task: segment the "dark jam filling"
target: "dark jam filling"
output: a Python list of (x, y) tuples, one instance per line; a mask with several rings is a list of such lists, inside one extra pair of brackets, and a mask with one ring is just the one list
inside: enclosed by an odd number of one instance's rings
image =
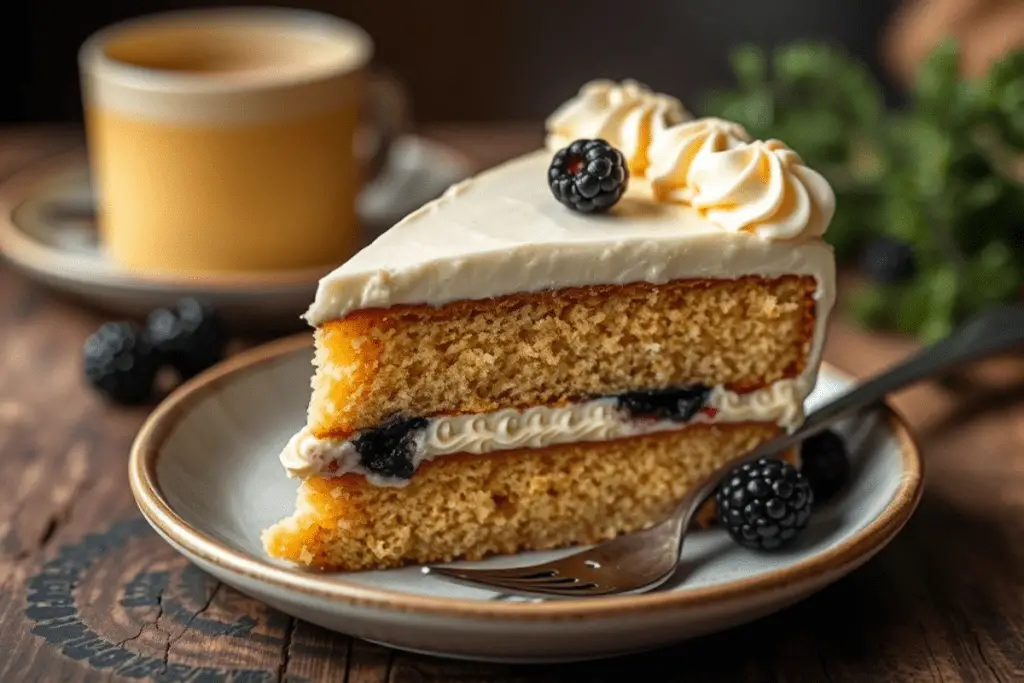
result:
[(409, 479), (414, 472), (413, 457), (414, 443), (417, 432), (426, 428), (428, 419), (420, 417), (407, 419), (393, 418), (378, 427), (363, 431), (353, 442), (353, 446), (360, 456), (360, 464), (368, 472), (382, 477), (404, 479)]
[(691, 419), (705, 407), (711, 392), (710, 388), (704, 385), (692, 385), (682, 388), (629, 392), (616, 395), (619, 408), (627, 412), (631, 419), (666, 419), (683, 423)]
[[(386, 478), (409, 479), (414, 472), (413, 456), (417, 433), (428, 426), (428, 417), (409, 418), (393, 417), (377, 428), (362, 431), (352, 443), (360, 458), (360, 466), (369, 473)], [(703, 385), (693, 385), (688, 387), (659, 390), (628, 392), (608, 397), (616, 399), (618, 407), (626, 413), (629, 419), (666, 419), (678, 422), (688, 421), (704, 408), (710, 395), (710, 388)]]

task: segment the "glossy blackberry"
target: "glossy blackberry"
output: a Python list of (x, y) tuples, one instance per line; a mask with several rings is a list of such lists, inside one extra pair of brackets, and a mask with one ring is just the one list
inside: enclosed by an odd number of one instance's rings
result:
[(379, 427), (363, 431), (352, 443), (359, 455), (361, 466), (370, 473), (387, 478), (408, 479), (412, 476), (414, 469), (412, 460), (415, 438), (418, 431), (426, 428), (428, 421), (424, 418), (401, 419), (397, 418), (384, 423)]
[(581, 139), (560, 150), (553, 156), (548, 172), (548, 182), (555, 199), (574, 210), (586, 213), (596, 213), (606, 211), (619, 201), (627, 186), (629, 175), (625, 160), (621, 152), (602, 139)]
[(147, 320), (147, 331), (153, 344), (184, 379), (188, 379), (217, 363), (223, 358), (226, 344), (225, 324), (216, 311), (194, 299), (187, 298), (180, 301), (172, 308), (158, 308), (150, 313)]
[(683, 422), (690, 419), (704, 407), (710, 394), (710, 389), (702, 384), (688, 387), (645, 391), (627, 392), (616, 396), (620, 408), (624, 410), (633, 418), (648, 418), (667, 419)]
[(127, 405), (144, 403), (151, 399), (155, 377), (161, 363), (160, 355), (151, 345), (143, 330), (132, 322), (107, 322), (87, 338), (83, 346), (84, 375), (91, 386), (113, 402)]
[(811, 486), (816, 501), (822, 502), (829, 499), (843, 487), (849, 477), (850, 467), (846, 446), (842, 437), (832, 430), (825, 430), (806, 439), (801, 446), (801, 471)]
[(917, 269), (915, 256), (913, 248), (910, 244), (888, 237), (877, 237), (869, 242), (862, 257), (862, 268), (869, 278), (878, 283), (889, 284), (895, 283), (912, 278), (915, 274)]
[(719, 487), (716, 497), (718, 519), (734, 540), (744, 547), (761, 550), (775, 550), (791, 542), (807, 525), (814, 499), (812, 490), (806, 478), (794, 467), (781, 459), (763, 458), (736, 467)]

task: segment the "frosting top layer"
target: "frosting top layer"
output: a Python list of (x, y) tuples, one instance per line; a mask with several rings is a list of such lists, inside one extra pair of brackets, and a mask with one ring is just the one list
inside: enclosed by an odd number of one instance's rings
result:
[(502, 164), (474, 178), (455, 185), (440, 197), (405, 218), (319, 282), (317, 296), (304, 317), (312, 325), (340, 318), (356, 310), (404, 304), (442, 304), (464, 299), (479, 299), (515, 293), (600, 284), (662, 283), (681, 278), (735, 277), (749, 275), (815, 274), (831, 285), (832, 249), (819, 240), (772, 241), (750, 232), (726, 232), (688, 205), (654, 201), (641, 179), (632, 179), (625, 195), (606, 215), (578, 214), (555, 201), (545, 181), (549, 152), (538, 151)]
[[(676, 99), (653, 92), (632, 80), (617, 84), (603, 79), (584, 85), (577, 96), (559, 107), (548, 119), (546, 148), (514, 159), (451, 187), (444, 195), (411, 214), (320, 281), (315, 299), (304, 317), (313, 326), (357, 310), (405, 304), (441, 305), (458, 300), (597, 284), (660, 283), (682, 278), (733, 278), (745, 275), (813, 274), (829, 289), (832, 277), (832, 252), (820, 239), (834, 212), (834, 196), (828, 183), (779, 140), (755, 141), (739, 125), (716, 118), (694, 119)], [(557, 202), (547, 184), (547, 173), (554, 151), (576, 139), (601, 137), (620, 149), (630, 164), (629, 184), (621, 200), (605, 214), (580, 214)]]

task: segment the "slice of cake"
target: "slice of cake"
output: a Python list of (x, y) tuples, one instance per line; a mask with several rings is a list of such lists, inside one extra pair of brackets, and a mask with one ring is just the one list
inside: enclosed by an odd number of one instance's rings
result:
[(701, 476), (803, 420), (803, 401), (815, 384), (834, 287), (834, 253), (821, 239), (834, 211), (834, 195), (824, 179), (781, 142), (752, 140), (742, 127), (722, 119), (692, 117), (679, 102), (631, 82), (595, 81), (549, 117), (547, 146), (465, 181), (405, 219), (323, 280), (305, 317), (315, 328), (315, 370), (307, 422), (280, 455), (288, 474), (302, 479), (295, 513), (263, 533), (269, 556), (327, 570), (363, 570), (592, 543), (651, 525), (663, 518)]

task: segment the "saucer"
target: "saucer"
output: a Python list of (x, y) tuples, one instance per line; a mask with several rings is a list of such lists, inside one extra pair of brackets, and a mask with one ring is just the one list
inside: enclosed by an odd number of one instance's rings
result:
[[(261, 549), (260, 530), (292, 513), (298, 482), (287, 478), (276, 456), (291, 435), (305, 422), (313, 350), (309, 334), (280, 340), (235, 356), (179, 388), (149, 418), (134, 443), (129, 468), (131, 486), (140, 510), (157, 532), (188, 559), (223, 582), (290, 615), (324, 627), (397, 648), (448, 657), (507, 662), (551, 662), (600, 658), (660, 647), (757, 619), (811, 595), (869, 560), (901, 530), (918, 503), (922, 489), (922, 462), (904, 421), (889, 407), (840, 427), (851, 448), (851, 482), (834, 499), (816, 509), (809, 526), (793, 546), (771, 554), (742, 549), (720, 528), (695, 531), (686, 543), (679, 576), (654, 593), (552, 601), (514, 600), (489, 590), (454, 584), (416, 568), (329, 574), (300, 569), (268, 558)], [(807, 407), (812, 408), (849, 388), (852, 379), (825, 365)], [(501, 556), (468, 566), (511, 566), (549, 560), (573, 550)]]
[[(234, 327), (247, 330), (276, 331), (302, 328), (300, 316), (313, 298), (318, 280), (330, 269), (321, 267), (272, 272), (246, 273), (174, 278), (147, 277), (128, 272), (110, 260), (97, 241), (93, 194), (87, 157), (80, 151), (23, 171), (0, 187), (0, 250), (15, 267), (51, 288), (113, 315), (139, 317), (156, 307), (170, 304), (182, 296), (194, 296), (215, 305)], [(405, 216), (471, 173), (470, 163), (455, 151), (422, 137), (406, 136), (394, 142), (386, 168), (361, 192), (357, 205), (363, 229), (363, 243), (367, 243)]]

